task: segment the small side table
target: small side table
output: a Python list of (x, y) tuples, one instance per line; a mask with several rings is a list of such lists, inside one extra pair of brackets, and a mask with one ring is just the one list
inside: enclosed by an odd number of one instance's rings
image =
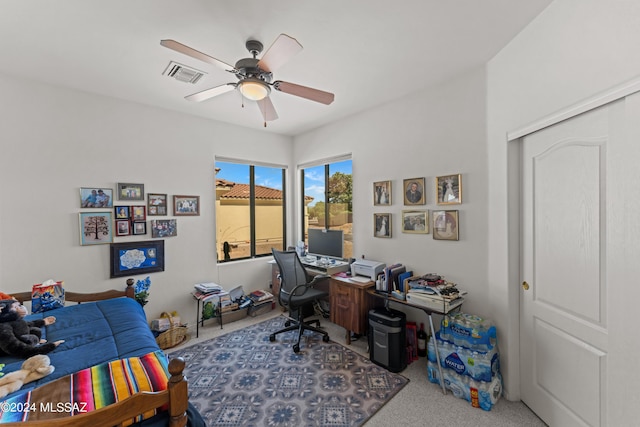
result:
[[(222, 314), (221, 310), (217, 306), (215, 312), (217, 315), (207, 319), (205, 319), (202, 315), (201, 306), (201, 301), (210, 295), (200, 293), (195, 291), (191, 293), (193, 297), (197, 301), (196, 324), (196, 338), (200, 337), (199, 336), (199, 330), (200, 326), (203, 326), (205, 320), (213, 319), (217, 317), (220, 324), (220, 328), (223, 329)], [(204, 310), (204, 305), (203, 303), (202, 308)]]

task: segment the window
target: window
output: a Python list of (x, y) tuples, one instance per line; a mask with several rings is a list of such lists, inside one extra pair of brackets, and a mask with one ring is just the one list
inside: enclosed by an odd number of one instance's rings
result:
[(302, 225), (305, 244), (307, 241), (309, 228), (315, 228), (338, 229), (343, 231), (344, 239), (344, 258), (353, 258), (352, 209), (352, 161), (349, 159), (301, 169), (301, 176), (303, 193), (302, 202)]
[(218, 262), (224, 262), (270, 255), (272, 247), (284, 250), (285, 234), (285, 208), (286, 204), (285, 185), (285, 169), (280, 167), (263, 166), (223, 161), (216, 161), (216, 242)]

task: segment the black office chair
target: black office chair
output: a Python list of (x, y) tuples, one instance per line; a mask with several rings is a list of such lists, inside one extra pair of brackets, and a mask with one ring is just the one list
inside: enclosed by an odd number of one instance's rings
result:
[[(290, 317), (285, 323), (285, 328), (271, 334), (269, 338), (271, 342), (275, 341), (277, 334), (294, 330), (298, 330), (298, 338), (293, 347), (294, 352), (298, 353), (300, 349), (300, 340), (305, 330), (310, 330), (322, 334), (324, 342), (329, 342), (329, 337), (327, 332), (319, 328), (320, 324), (319, 320), (304, 321), (305, 308), (317, 301), (328, 296), (327, 292), (314, 288), (317, 284), (329, 279), (328, 275), (319, 275), (312, 277), (303, 266), (295, 251), (279, 251), (272, 248), (272, 253), (279, 269), (280, 288), (278, 297), (281, 305), (288, 309)], [(314, 322), (318, 327), (311, 326)]]

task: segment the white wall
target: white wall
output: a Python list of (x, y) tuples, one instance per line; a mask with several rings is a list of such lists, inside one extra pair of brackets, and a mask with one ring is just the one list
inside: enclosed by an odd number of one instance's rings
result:
[[(520, 283), (516, 264), (508, 268), (509, 255), (518, 254), (517, 239), (509, 243), (508, 226), (508, 202), (517, 205), (517, 193), (510, 202), (507, 196), (509, 179), (508, 168), (512, 168), (517, 160), (517, 153), (507, 152), (507, 133), (640, 75), (640, 56), (636, 53), (640, 36), (640, 2), (620, 0), (609, 1), (595, 0), (556, 0), (488, 64), (488, 163), (489, 213), (489, 294), (492, 310), (500, 324), (507, 327), (500, 336), (503, 351), (501, 363), (505, 373), (505, 391), (510, 399), (519, 399), (518, 307)], [(629, 389), (615, 387), (613, 401), (618, 401), (621, 411), (617, 412), (624, 419), (623, 410), (633, 410), (627, 405)], [(612, 320), (626, 312), (613, 309)], [(627, 283), (635, 283), (635, 277), (631, 278)]]
[[(387, 263), (401, 262), (417, 274), (440, 273), (470, 293), (464, 309), (491, 318), (491, 312), (487, 310), (487, 219), (488, 205), (486, 136), (485, 119), (485, 73), (481, 68), (435, 88), (376, 108), (297, 137), (294, 143), (294, 163), (301, 164), (320, 158), (349, 153), (353, 155), (353, 169), (354, 255)], [(460, 241), (433, 240), (432, 234), (402, 234), (401, 229), (401, 210), (418, 208), (431, 210), (444, 209), (460, 210)], [(458, 173), (463, 176), (462, 205), (436, 205), (435, 176)], [(426, 206), (403, 206), (403, 179), (426, 177)], [(392, 205), (388, 207), (373, 206), (373, 181), (392, 180)], [(392, 213), (392, 239), (374, 237), (373, 213)], [(420, 310), (407, 312), (409, 319), (427, 324), (426, 315)]]
[[(124, 288), (126, 278), (109, 279), (109, 245), (80, 246), (78, 216), (80, 210), (79, 187), (103, 187), (115, 189), (117, 182), (144, 183), (146, 192), (195, 195), (201, 196), (201, 215), (196, 217), (178, 217), (178, 236), (165, 239), (166, 271), (150, 274), (152, 284), (150, 302), (145, 308), (149, 318), (157, 317), (164, 310), (176, 310), (193, 325), (196, 314), (195, 301), (189, 296), (195, 282), (215, 281), (229, 288), (241, 283), (246, 290), (261, 289), (269, 282), (270, 272), (265, 259), (243, 262), (244, 268), (225, 266), (217, 267), (214, 237), (214, 156), (219, 155), (288, 165), (291, 157), (291, 138), (246, 129), (108, 98), (0, 76), (0, 121), (2, 130), (0, 168), (0, 290), (8, 293), (29, 290), (33, 284), (49, 278), (65, 280), (66, 289), (83, 292)], [(151, 239), (150, 230), (146, 236), (115, 237), (117, 242)]]

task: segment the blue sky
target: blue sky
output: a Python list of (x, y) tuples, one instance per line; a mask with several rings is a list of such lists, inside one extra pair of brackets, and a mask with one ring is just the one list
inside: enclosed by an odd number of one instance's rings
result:
[[(314, 198), (311, 206), (324, 199), (324, 166), (322, 165), (305, 169), (305, 194)], [(217, 162), (216, 167), (221, 168), (216, 177), (222, 179), (238, 183), (249, 183), (249, 166), (246, 164), (241, 164)], [(256, 184), (275, 189), (282, 190), (281, 169), (275, 168), (255, 166), (255, 178)], [(351, 160), (332, 163), (330, 169), (331, 176), (338, 171), (346, 174), (351, 174)]]

